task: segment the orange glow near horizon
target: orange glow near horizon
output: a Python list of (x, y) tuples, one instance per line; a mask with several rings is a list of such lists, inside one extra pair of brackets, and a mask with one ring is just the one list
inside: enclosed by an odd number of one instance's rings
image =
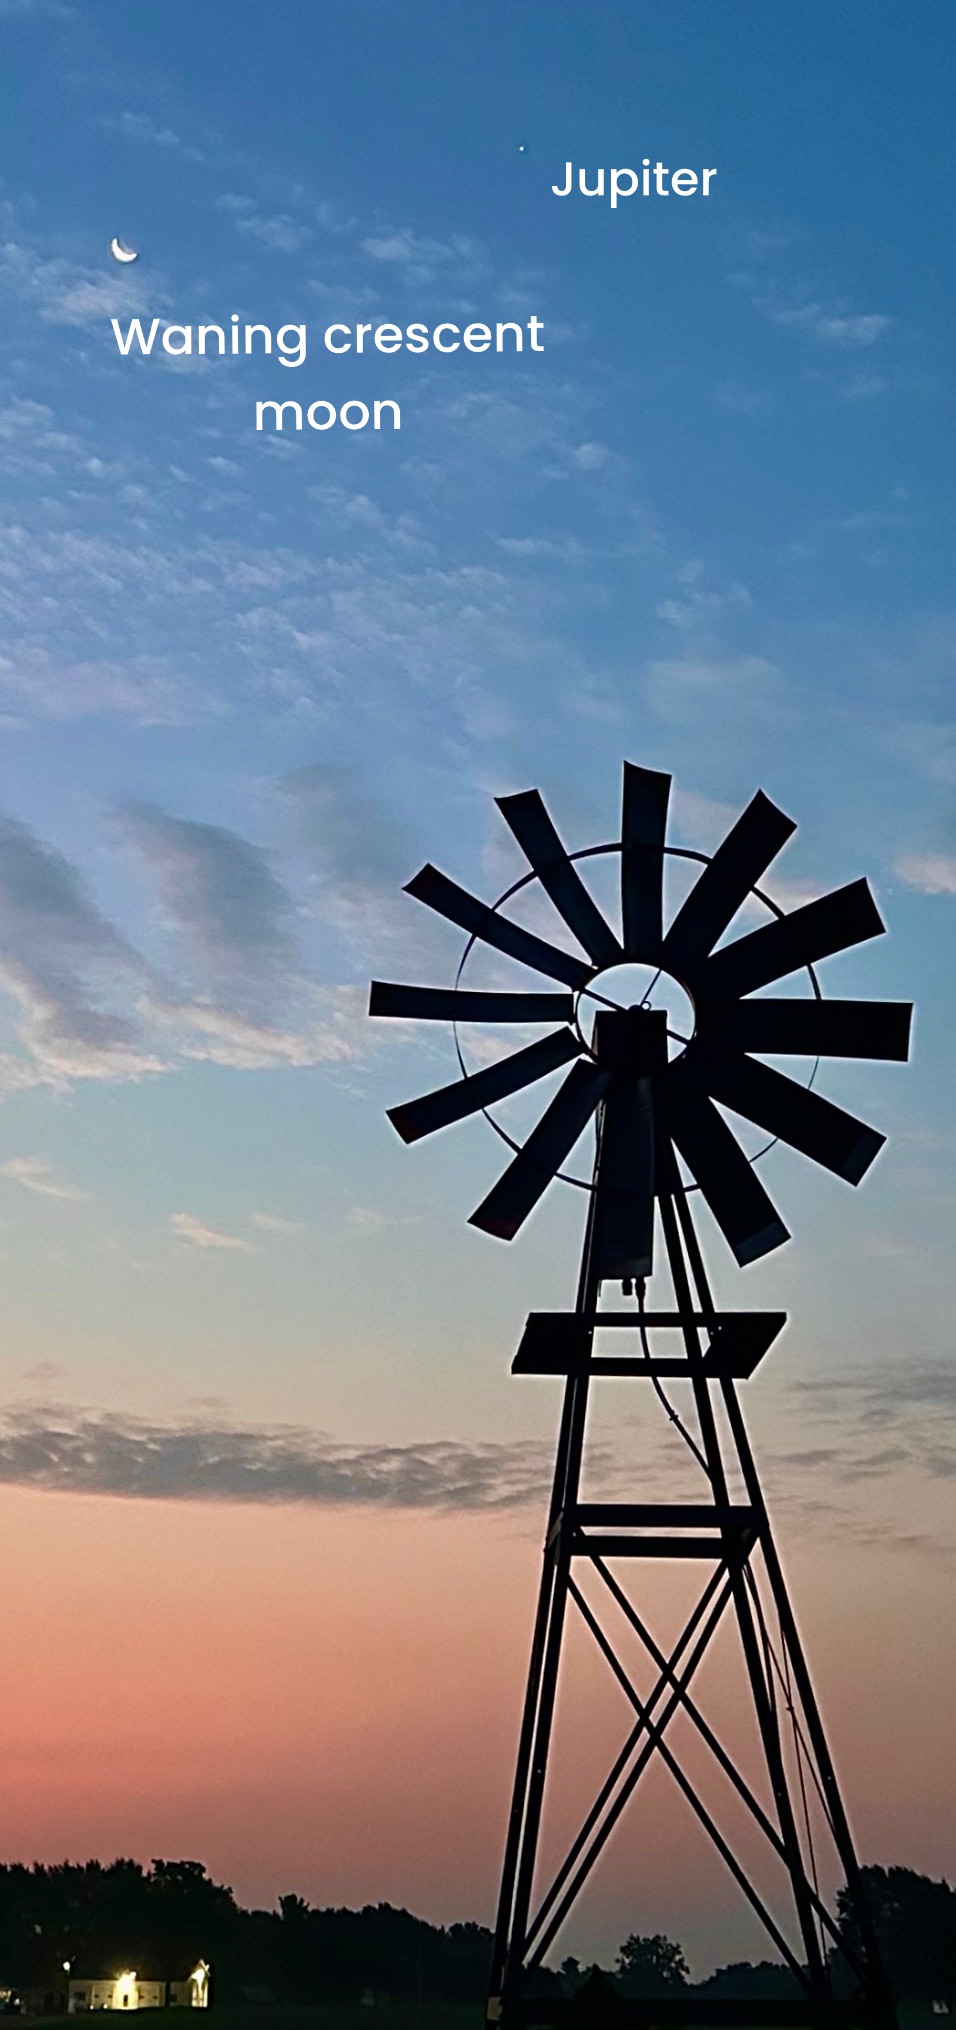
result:
[[(5, 1492), (0, 1499), (4, 1551), (1, 1592), (4, 1641), (3, 1860), (197, 1857), (245, 1903), (267, 1905), (291, 1889), (318, 1905), (391, 1901), (438, 1922), (492, 1918), (538, 1568), (538, 1533), (527, 1518), (143, 1503)], [(927, 1560), (924, 1596), (915, 1598), (909, 1569), (873, 1554), (833, 1552), (826, 1560), (792, 1559), (794, 1590), (863, 1857), (943, 1871), (952, 1806), (942, 1758), (925, 1752), (928, 1737), (946, 1738), (941, 1671), (912, 1725), (912, 1691), (935, 1612), (942, 1627), (944, 1579)], [(662, 1929), (686, 1940), (693, 1958), (721, 1957), (735, 1900), (666, 1782), (652, 1781), (591, 1893), (590, 1936), (614, 1948), (629, 1928)], [(560, 1822), (622, 1736), (620, 1699), (584, 1652), (571, 1660), (557, 1738), (568, 1752), (553, 1814)], [(717, 1657), (707, 1708), (729, 1737), (734, 1729), (733, 1643)]]

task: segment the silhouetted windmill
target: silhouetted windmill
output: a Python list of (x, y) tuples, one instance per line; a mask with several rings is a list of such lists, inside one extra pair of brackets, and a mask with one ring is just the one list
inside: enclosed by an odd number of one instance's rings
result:
[[(568, 855), (536, 790), (497, 800), (531, 870), (492, 906), (482, 903), (430, 866), (407, 885), (410, 893), (469, 934), (452, 990), (375, 983), (372, 1014), (459, 1022), (555, 1025), (545, 1037), (477, 1072), (451, 1085), (389, 1111), (400, 1136), (411, 1142), (569, 1067), (555, 1096), (471, 1220), (490, 1235), (512, 1239), (595, 1117), (596, 1149), (575, 1311), (530, 1316), (513, 1370), (567, 1378), (501, 1893), (487, 2022), (507, 2025), (561, 2023), (568, 2004), (535, 1998), (535, 1975), (650, 1761), (663, 1760), (793, 1974), (804, 2002), (693, 2005), (693, 2022), (886, 2023), (893, 2014), (861, 1888), (858, 1864), (774, 1542), (737, 1394), (785, 1323), (784, 1313), (716, 1311), (688, 1196), (695, 1184), (741, 1267), (761, 1258), (790, 1236), (746, 1152), (718, 1109), (722, 1105), (855, 1185), (868, 1170), (885, 1137), (760, 1059), (764, 1056), (906, 1059), (911, 1015), (909, 1004), (824, 1000), (814, 966), (822, 959), (880, 934), (884, 927), (865, 880), (784, 914), (757, 886), (795, 824), (759, 792), (712, 858), (665, 845), (670, 776), (625, 764), (621, 840)], [(632, 1708), (633, 1724), (566, 1856), (546, 1888), (538, 1885), (540, 1830), (568, 1601), (582, 1616)], [(705, 1502), (583, 1502), (580, 1494), (586, 1411), (593, 1378), (649, 1378), (707, 1481)], [(735, 1616), (762, 1749), (766, 1804), (708, 1722), (688, 1688), (727, 1608)], [(784, 1873), (798, 1929), (792, 1942), (666, 1738), (675, 1714), (689, 1720)], [(708, 1576), (678, 1640), (665, 1654), (615, 1573), (617, 1560), (700, 1559)], [(477, 941), (564, 987), (562, 992), (474, 991), (461, 986), (463, 968)], [(638, 1694), (615, 1641), (574, 1577), (582, 1560), (597, 1575), (621, 1625), (644, 1646), (657, 1674), (649, 1697)], [(843, 1940), (819, 1887), (813, 1817), (821, 1821), (846, 1877), (862, 1953)], [(503, 913), (503, 903), (537, 880), (585, 954), (581, 957), (532, 933)], [(620, 856), (620, 937), (583, 883), (577, 863), (607, 854)], [(652, 1269), (658, 1211), (674, 1300), (673, 1310), (645, 1310), (645, 1283)], [(665, 929), (665, 856), (702, 863), (703, 870)], [(663, 980), (677, 982), (692, 1006), (692, 1033), (677, 1034), (653, 996)], [(622, 2025), (686, 2017), (686, 2003), (622, 2002)], [(621, 1005), (614, 969), (638, 965), (655, 971), (638, 1004)], [(669, 1377), (690, 1382), (698, 1434), (681, 1423), (662, 1386)], [(752, 894), (773, 919), (726, 944), (719, 942)], [(809, 997), (770, 997), (761, 990), (806, 969)], [(637, 1309), (601, 1306), (602, 1285), (618, 1282)], [(660, 1352), (657, 1335), (679, 1333), (681, 1352)], [(624, 1353), (594, 1349), (606, 1327)]]

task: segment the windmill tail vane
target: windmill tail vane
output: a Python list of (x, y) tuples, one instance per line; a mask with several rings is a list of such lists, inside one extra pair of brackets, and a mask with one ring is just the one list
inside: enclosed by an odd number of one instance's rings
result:
[[(536, 789), (497, 800), (529, 870), (497, 903), (486, 904), (429, 864), (407, 885), (410, 894), (467, 935), (453, 988), (374, 983), (372, 1015), (454, 1024), (462, 1077), (388, 1111), (393, 1127), (408, 1144), (481, 1112), (511, 1149), (511, 1159), (470, 1220), (487, 1235), (513, 1240), (593, 1122), (595, 1146), (588, 1205), (575, 1308), (529, 1316), (512, 1372), (562, 1378), (564, 1394), (489, 1978), (486, 2025), (519, 2030), (580, 2020), (545, 1960), (611, 1842), (647, 1768), (663, 1763), (789, 1976), (790, 1998), (693, 2001), (691, 2021), (702, 2026), (891, 2030), (895, 2019), (854, 1845), (742, 1414), (737, 1387), (751, 1377), (787, 1322), (783, 1312), (719, 1310), (711, 1291), (693, 1207), (703, 1201), (741, 1268), (764, 1258), (790, 1237), (786, 1225), (725, 1111), (855, 1186), (867, 1173), (885, 1137), (812, 1089), (821, 1059), (907, 1059), (912, 1008), (904, 1003), (823, 998), (817, 965), (884, 932), (871, 891), (861, 879), (785, 913), (759, 886), (795, 824), (759, 791), (711, 857), (666, 843), (670, 776), (626, 763), (619, 839), (569, 854)], [(704, 1484), (703, 1498), (619, 1502), (581, 1497), (590, 1391), (599, 1383), (649, 1379)], [(541, 1827), (561, 1760), (555, 1709), (570, 1618), (594, 1640), (628, 1706), (628, 1729), (557, 1871)], [(732, 1752), (704, 1711), (695, 1680), (723, 1622), (736, 1625), (738, 1661), (755, 1736), (749, 1753)], [(647, 1559), (705, 1575), (677, 1639), (656, 1637), (636, 1596)], [(457, 1024), (540, 1027), (546, 1033), (472, 1074), (465, 1069)], [(684, 1752), (687, 1728), (697, 1738), (760, 1848), (739, 1850)], [(531, 883), (542, 889), (579, 950), (527, 930), (504, 906)], [(686, 1999), (615, 1997), (614, 2024), (677, 2029), (689, 2013)], [(490, 1109), (558, 1074), (561, 1080), (521, 1144), (505, 1131)], [(619, 932), (582, 880), (581, 863), (602, 855), (619, 861)], [(467, 960), (478, 945), (521, 969), (511, 987), (485, 989), (462, 984)], [(668, 923), (665, 919), (665, 863), (670, 856), (701, 869)], [(851, 1929), (837, 1921), (821, 1890), (821, 1850), (844, 1876)], [(672, 1308), (649, 1309), (644, 1296), (657, 1242), (666, 1259)], [(690, 1034), (674, 1031), (661, 983), (677, 983), (693, 1013)], [(739, 911), (755, 896), (769, 920), (728, 938)], [(765, 1059), (815, 1060), (809, 1088)], [(670, 1401), (673, 1382), (690, 1391), (695, 1436)], [(641, 969), (640, 1000), (621, 986), (621, 968)], [(651, 1677), (649, 1690), (634, 1683), (634, 1642)], [(601, 1302), (613, 1283), (638, 1305)]]

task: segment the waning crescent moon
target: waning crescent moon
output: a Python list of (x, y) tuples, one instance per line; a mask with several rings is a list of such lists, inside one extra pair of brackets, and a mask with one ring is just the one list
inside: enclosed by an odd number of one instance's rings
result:
[(126, 248), (116, 236), (110, 242), (110, 252), (113, 258), (121, 263), (130, 263), (136, 261), (139, 257), (138, 252)]

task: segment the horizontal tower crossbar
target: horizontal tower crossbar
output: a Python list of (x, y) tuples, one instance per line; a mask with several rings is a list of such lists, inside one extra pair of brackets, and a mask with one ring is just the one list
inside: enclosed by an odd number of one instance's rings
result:
[(512, 1368), (512, 1373), (568, 1375), (585, 1372), (594, 1376), (688, 1375), (688, 1359), (671, 1356), (603, 1356), (590, 1353), (594, 1332), (606, 1329), (665, 1329), (686, 1333), (688, 1325), (705, 1330), (710, 1338), (698, 1368), (710, 1378), (748, 1379), (786, 1323), (786, 1312), (746, 1312), (688, 1316), (669, 1312), (645, 1312), (641, 1321), (633, 1311), (596, 1311), (591, 1317), (571, 1312), (530, 1313)]
[(748, 1505), (725, 1505), (682, 1503), (579, 1503), (574, 1513), (580, 1526), (634, 1526), (739, 1528), (753, 1526), (755, 1520), (753, 1508)]
[[(576, 1530), (571, 1543), (572, 1555), (595, 1558), (612, 1557), (675, 1559), (702, 1558), (724, 1559), (727, 1555), (725, 1546), (720, 1537), (660, 1535), (646, 1536), (603, 1535), (595, 1537)], [(740, 1547), (743, 1552), (753, 1540), (753, 1533), (740, 1533)]]

